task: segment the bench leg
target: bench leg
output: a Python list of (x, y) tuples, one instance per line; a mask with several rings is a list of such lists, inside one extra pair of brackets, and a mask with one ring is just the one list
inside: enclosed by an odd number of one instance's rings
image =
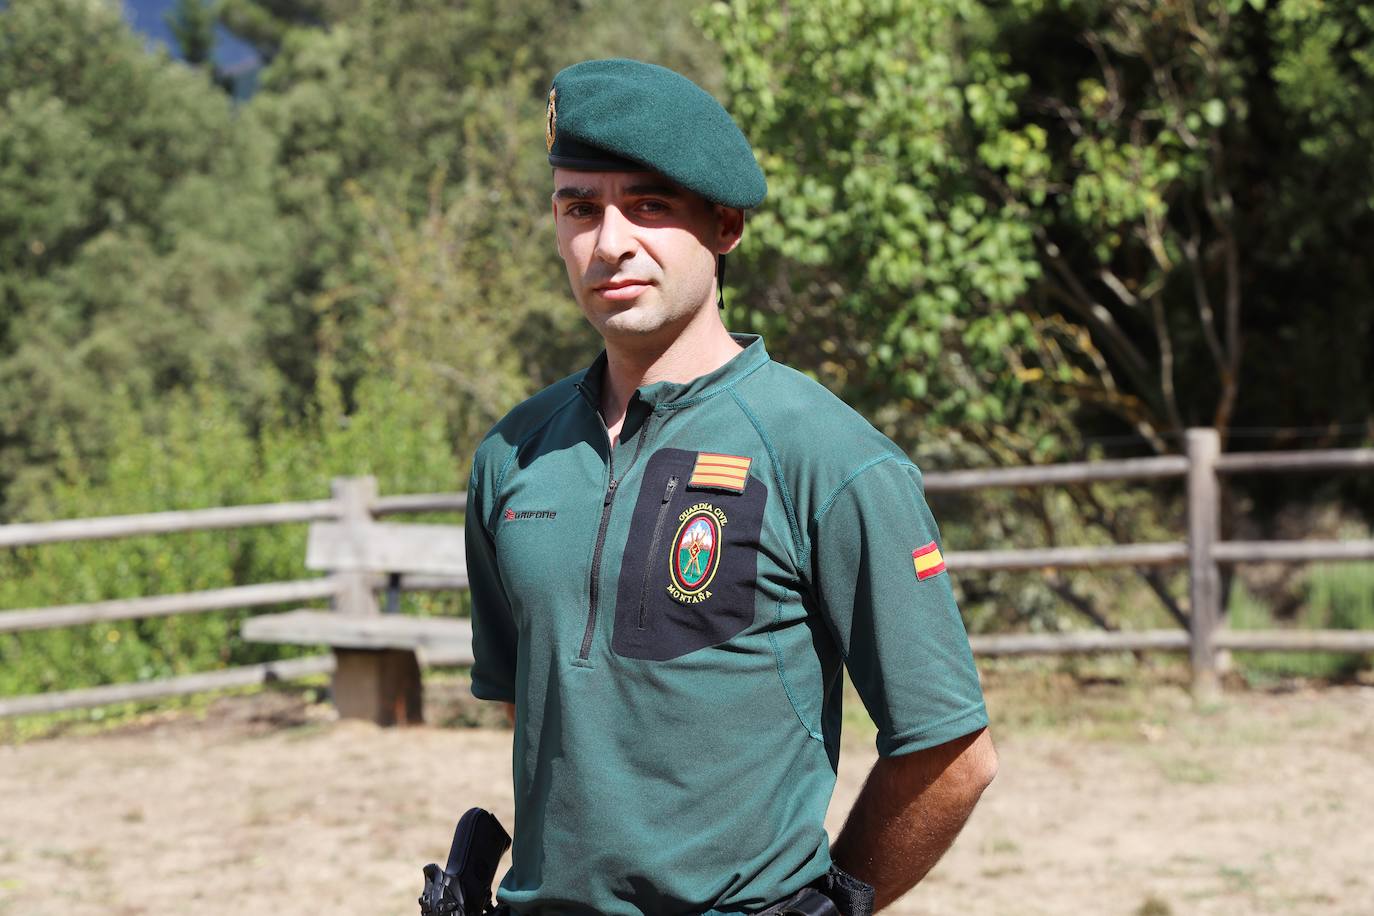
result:
[(337, 648), (335, 652), (336, 666), (333, 676), (333, 698), (341, 717), (367, 719), (380, 725), (417, 724), (422, 723), (422, 691), (420, 671), (415, 652), (408, 650), (366, 650)]

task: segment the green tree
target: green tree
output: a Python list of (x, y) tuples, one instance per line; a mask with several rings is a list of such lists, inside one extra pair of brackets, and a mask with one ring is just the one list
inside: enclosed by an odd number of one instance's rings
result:
[[(943, 464), (1012, 463), (1084, 454), (1084, 436), (1132, 434), (1155, 451), (1176, 451), (1184, 427), (1358, 422), (1372, 415), (1370, 274), (1361, 241), (1371, 228), (1370, 7), (1363, 3), (1259, 2), (1164, 3), (1033, 0), (1014, 4), (802, 1), (785, 5), (733, 0), (711, 5), (703, 23), (725, 52), (730, 103), (754, 142), (771, 185), (770, 201), (749, 227), (735, 279), (753, 326), (768, 329), (777, 348), (847, 395), (917, 455)], [(1039, 541), (1133, 538), (1169, 520), (1168, 501), (1133, 501), (1101, 488), (1076, 492), (1068, 508), (1051, 495), (991, 497), (977, 505), (965, 543), (999, 543), (1031, 525)], [(1169, 583), (1150, 573), (1146, 584), (1163, 598)]]
[[(765, 332), (784, 359), (812, 370), (908, 445), (953, 441), (951, 430), (975, 447), (990, 448), (1002, 432), (1019, 428), (1036, 410), (1021, 379), (1025, 352), (1034, 350), (1033, 323), (1019, 304), (1039, 274), (1032, 234), (1019, 208), (992, 194), (980, 174), (977, 147), (1010, 127), (1024, 80), (1007, 70), (981, 37), (992, 24), (976, 4), (953, 0), (859, 4), (838, 0), (809, 0), (784, 6), (757, 0), (713, 4), (703, 24), (724, 51), (730, 106), (756, 148), (769, 182), (769, 199), (750, 221), (732, 280), (746, 323)], [(1044, 168), (1044, 151), (1031, 144), (1015, 151), (1027, 169)]]
[(0, 482), (7, 512), (18, 511), (53, 472), (58, 429), (70, 428), (79, 453), (95, 461), (115, 436), (111, 392), (122, 385), (137, 402), (154, 406), (159, 395), (199, 380), (224, 388), (248, 416), (278, 396), (277, 376), (264, 368), (258, 321), (275, 276), (287, 266), (270, 182), (273, 141), (256, 126), (238, 117), (205, 75), (146, 51), (113, 5), (61, 0), (18, 0), (0, 13)]
[(230, 0), (218, 0), (217, 18), (237, 35), (252, 45), (264, 61), (270, 61), (278, 54), (292, 29), (321, 27), (342, 17), (354, 5), (346, 0)]
[[(549, 217), (549, 174), (542, 134), (548, 82), (554, 70), (583, 56), (631, 53), (709, 72), (720, 57), (691, 27), (690, 6), (643, 7), (623, 0), (593, 5), (559, 0), (536, 0), (511, 9), (489, 0), (462, 4), (423, 0), (403, 5), (366, 0), (326, 28), (291, 28), (249, 107), (251, 116), (278, 140), (275, 182), (295, 267), (280, 288), (266, 326), (272, 358), (304, 403), (315, 391), (316, 353), (299, 342), (320, 339), (348, 404), (354, 383), (378, 366), (428, 365), (440, 374), (437, 390), (460, 400), (445, 407), (464, 437), (503, 413), (515, 400), (577, 368), (595, 352), (594, 339), (578, 319), (557, 260)], [(496, 392), (498, 400), (475, 403)]]
[(208, 67), (212, 65), (216, 38), (215, 32), (216, 10), (204, 0), (178, 0), (176, 6), (164, 16), (184, 60), (193, 66)]
[[(735, 0), (713, 5), (704, 23), (726, 51), (728, 91), (760, 153), (774, 193), (741, 253), (750, 271), (736, 274), (756, 325), (781, 331), (802, 362), (880, 413), (919, 414), (1007, 461), (1036, 455), (1047, 432), (1072, 454), (1080, 451), (1064, 418), (1097, 434), (1135, 433), (1158, 452), (1177, 449), (1183, 427), (1361, 422), (1372, 413), (1370, 273), (1361, 244), (1374, 216), (1370, 6), (1362, 3), (1244, 2), (1171, 3), (1034, 0), (1005, 6), (967, 2), (851, 4), (838, 0), (806, 0), (784, 6)], [(886, 422), (908, 444), (922, 441), (921, 427)]]
[[(993, 185), (1035, 228), (1047, 307), (1087, 335), (1066, 357), (1077, 395), (1143, 436), (1159, 451), (1175, 449), (1183, 427), (1210, 424), (1227, 436), (1231, 427), (1351, 423), (1369, 417), (1374, 402), (1369, 396), (1370, 276), (1357, 239), (1374, 227), (1370, 92), (1373, 12), (1367, 4), (1288, 2), (1141, 3), (1028, 3), (1004, 22), (997, 39), (1012, 68), (1027, 75), (1018, 129), (981, 150)], [(999, 153), (1016, 140), (1044, 143), (1050, 168), (1032, 175)]]

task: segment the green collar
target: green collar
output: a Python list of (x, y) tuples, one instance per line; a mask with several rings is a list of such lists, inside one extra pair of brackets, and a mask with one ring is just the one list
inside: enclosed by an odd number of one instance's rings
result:
[[(767, 363), (770, 359), (761, 336), (745, 334), (730, 335), (745, 348), (723, 365), (712, 371), (687, 382), (663, 381), (639, 387), (631, 398), (631, 404), (638, 400), (655, 409), (679, 409), (701, 402), (725, 391)], [(604, 349), (578, 379), (577, 387), (594, 406), (599, 405), (607, 358)]]

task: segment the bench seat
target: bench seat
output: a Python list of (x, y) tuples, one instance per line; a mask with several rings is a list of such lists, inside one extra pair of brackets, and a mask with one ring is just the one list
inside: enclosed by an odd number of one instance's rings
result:
[(470, 621), (461, 618), (408, 616), (394, 614), (361, 616), (322, 611), (298, 610), (252, 617), (243, 622), (240, 635), (247, 641), (307, 645), (327, 645), (334, 649), (337, 662), (333, 676), (334, 700), (341, 716), (363, 718), (385, 725), (422, 722), (422, 691), (418, 653), (423, 653), (428, 663), (472, 664), (472, 635)]
[(247, 641), (305, 645), (328, 645), (335, 648), (366, 650), (409, 649), (441, 654), (449, 664), (472, 664), (470, 620), (450, 617), (421, 617), (397, 614), (356, 616), (327, 611), (297, 610), (283, 613), (260, 615), (244, 621), (240, 635)]

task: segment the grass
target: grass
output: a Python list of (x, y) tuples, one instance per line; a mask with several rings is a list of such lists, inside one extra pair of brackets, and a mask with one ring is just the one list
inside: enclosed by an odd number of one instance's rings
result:
[[(1374, 630), (1374, 564), (1368, 563), (1314, 564), (1308, 571), (1304, 585), (1308, 597), (1293, 624), (1296, 629), (1357, 629)], [(1370, 667), (1374, 654), (1348, 654), (1315, 652), (1253, 653), (1236, 652), (1234, 670), (1252, 686), (1267, 686), (1286, 678), (1298, 677), (1347, 682)], [(1273, 619), (1269, 606), (1255, 598), (1238, 580), (1233, 588), (1228, 608), (1228, 625), (1235, 630), (1273, 630), (1285, 625)]]
[(1196, 712), (1188, 688), (1188, 671), (1182, 660), (1157, 657), (1141, 662), (1130, 656), (1105, 656), (1061, 660), (983, 659), (978, 662), (994, 730), (1026, 735), (1041, 733), (1071, 734), (1088, 741), (1148, 741), (1154, 733), (1170, 728), (1181, 715)]
[(1161, 774), (1167, 781), (1175, 784), (1204, 785), (1215, 783), (1221, 779), (1221, 773), (1200, 760), (1170, 756), (1161, 758), (1156, 762)]
[(1172, 916), (1173, 910), (1167, 902), (1156, 896), (1150, 894), (1135, 911), (1135, 916)]

